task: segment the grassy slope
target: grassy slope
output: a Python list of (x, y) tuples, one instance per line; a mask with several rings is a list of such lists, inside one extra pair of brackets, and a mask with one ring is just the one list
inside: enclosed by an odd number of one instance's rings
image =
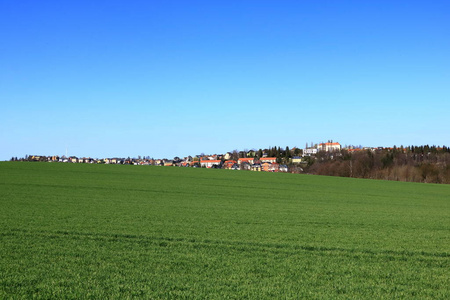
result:
[(449, 298), (449, 272), (450, 186), (297, 175), (161, 167), (32, 163), (0, 163), (0, 298), (16, 295), (28, 297), (109, 298), (140, 297), (164, 298), (179, 297), (200, 298), (341, 298)]

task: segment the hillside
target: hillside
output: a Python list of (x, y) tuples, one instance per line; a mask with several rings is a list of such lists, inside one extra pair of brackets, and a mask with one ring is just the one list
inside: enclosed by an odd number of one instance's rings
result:
[(450, 298), (448, 270), (450, 266), (450, 186), (308, 175), (167, 167), (10, 162), (1, 162), (0, 167), (0, 297), (73, 298), (212, 298), (290, 299), (357, 298), (423, 298), (446, 299)]

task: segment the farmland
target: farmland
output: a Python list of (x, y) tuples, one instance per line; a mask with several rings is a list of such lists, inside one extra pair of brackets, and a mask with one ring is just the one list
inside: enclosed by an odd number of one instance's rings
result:
[(33, 298), (152, 298), (156, 299), (179, 298), (215, 299), (219, 298), (260, 299), (286, 298), (324, 299), (417, 298), (450, 299), (450, 186), (333, 177), (168, 167), (44, 163), (1, 162), (0, 170), (0, 298), (16, 297)]

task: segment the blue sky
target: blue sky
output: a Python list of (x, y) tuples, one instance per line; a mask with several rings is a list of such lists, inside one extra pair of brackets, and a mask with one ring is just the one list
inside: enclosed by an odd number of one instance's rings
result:
[(0, 1), (0, 161), (27, 154), (64, 155), (67, 147), (69, 155), (97, 157), (151, 156), (161, 158), (275, 146), (304, 147), (305, 143), (333, 140), (341, 143), (369, 146), (415, 145), (430, 144), (450, 146), (449, 114), (450, 107), (450, 1), (378, 1)]

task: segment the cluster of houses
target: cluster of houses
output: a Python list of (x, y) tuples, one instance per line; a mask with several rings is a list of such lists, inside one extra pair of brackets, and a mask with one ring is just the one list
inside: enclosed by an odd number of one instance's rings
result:
[[(253, 157), (239, 158), (235, 160), (228, 159), (223, 161), (213, 156), (207, 157), (202, 157), (199, 162), (201, 167), (210, 168), (219, 168), (235, 170), (248, 170), (255, 171), (278, 172), (288, 172), (288, 166), (284, 164), (279, 164), (276, 157), (267, 157), (255, 158)], [(193, 163), (195, 164), (195, 160)]]
[[(64, 156), (28, 156), (25, 160), (71, 163), (106, 164), (150, 165), (161, 166), (168, 166), (214, 168), (237, 170), (244, 170), (274, 172), (289, 172), (291, 168), (295, 168), (299, 169), (300, 164), (304, 163), (305, 157), (315, 156), (322, 151), (334, 153), (339, 153), (342, 149), (341, 145), (336, 142), (329, 141), (329, 142), (307, 146), (303, 149), (294, 148), (289, 152), (298, 155), (290, 155), (289, 158), (269, 157), (269, 151), (266, 149), (258, 154), (255, 150), (236, 152), (232, 153), (228, 152), (222, 155), (198, 155), (194, 157), (190, 156), (183, 158), (176, 157), (170, 160), (169, 159), (137, 158), (108, 158), (98, 159), (87, 157), (80, 158), (73, 156), (68, 157)], [(380, 148), (347, 147), (344, 149), (351, 152), (369, 149), (375, 150)]]
[(253, 157), (239, 158), (235, 160), (232, 159), (233, 153), (227, 153), (223, 155), (196, 156), (196, 157), (189, 156), (182, 159), (176, 157), (172, 160), (164, 159), (138, 158), (105, 158), (101, 159), (87, 158), (86, 157), (80, 158), (73, 156), (68, 157), (64, 156), (39, 156), (35, 155), (27, 157), (27, 160), (34, 161), (58, 162), (67, 163), (109, 164), (147, 165), (163, 166), (167, 166), (214, 168), (222, 169), (239, 170), (264, 171), (269, 172), (288, 172), (288, 166), (283, 164), (277, 164), (277, 157), (265, 157), (257, 158)]

